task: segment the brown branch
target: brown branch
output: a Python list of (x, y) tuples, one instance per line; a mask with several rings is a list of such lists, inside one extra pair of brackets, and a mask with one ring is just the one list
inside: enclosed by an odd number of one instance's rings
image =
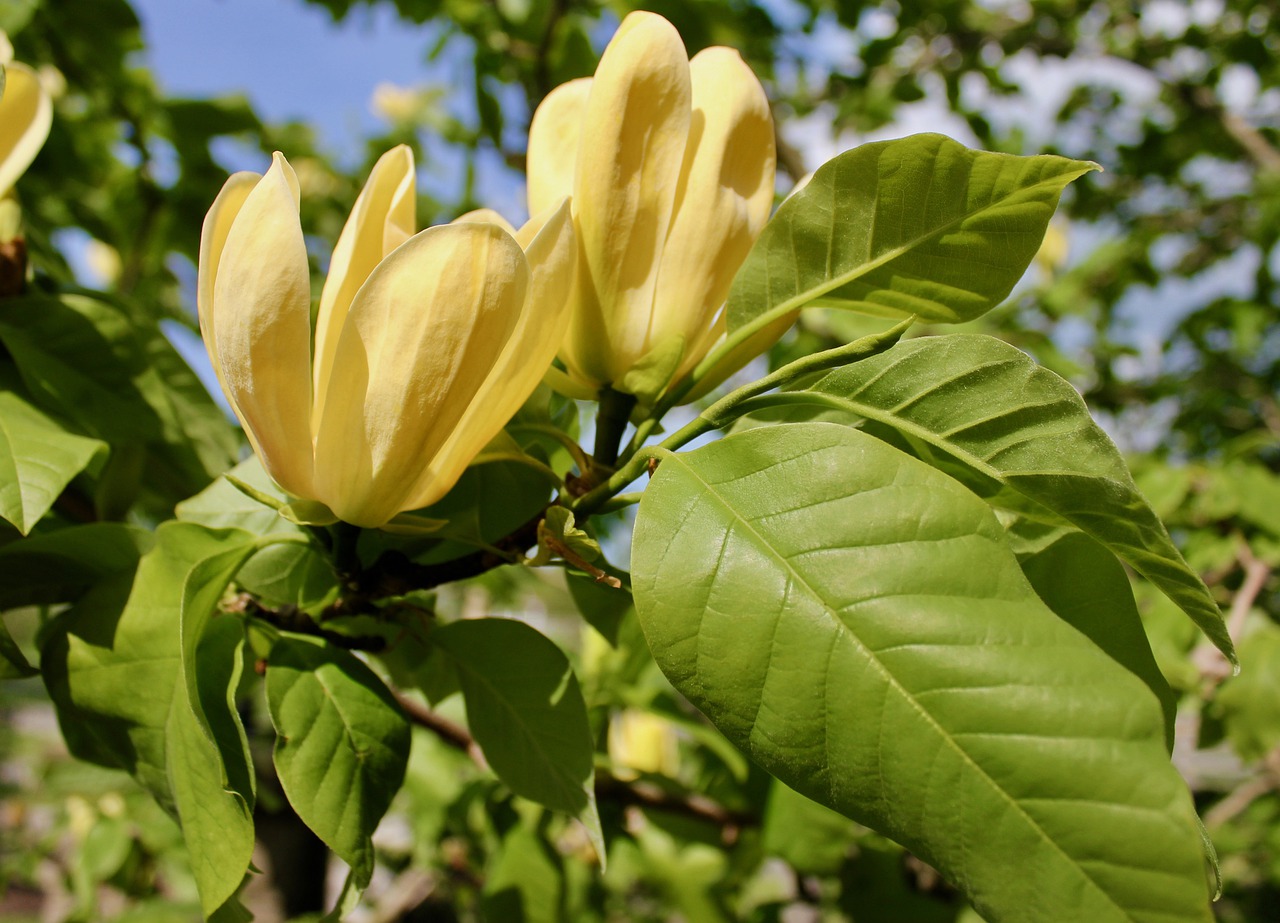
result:
[[(653, 783), (624, 780), (605, 772), (597, 772), (595, 786), (596, 799), (622, 805), (648, 808), (708, 822), (721, 828), (726, 841), (732, 842), (741, 828), (759, 826), (760, 820), (754, 813), (730, 809), (709, 798), (696, 793), (679, 794), (666, 791)], [(467, 754), (482, 768), (489, 769), (478, 745), (466, 729), (402, 694), (396, 694), (396, 698), (411, 722), (435, 733), (446, 744)]]
[[(1245, 575), (1233, 598), (1231, 606), (1226, 617), (1226, 628), (1234, 646), (1239, 642), (1248, 616), (1255, 602), (1272, 573), (1270, 565), (1255, 556), (1246, 541), (1241, 536), (1236, 558)], [(1193, 654), (1193, 660), (1203, 678), (1216, 685), (1231, 675), (1232, 669), (1225, 656), (1209, 643), (1203, 642)]]
[(1177, 92), (1191, 108), (1217, 119), (1228, 136), (1236, 142), (1257, 168), (1264, 172), (1280, 173), (1280, 152), (1253, 126), (1240, 116), (1224, 107), (1209, 87), (1201, 85), (1177, 87)]
[(1228, 822), (1246, 810), (1256, 799), (1280, 788), (1280, 747), (1269, 752), (1263, 759), (1260, 773), (1247, 779), (1231, 791), (1204, 814), (1203, 819), (1206, 829), (1213, 830)]

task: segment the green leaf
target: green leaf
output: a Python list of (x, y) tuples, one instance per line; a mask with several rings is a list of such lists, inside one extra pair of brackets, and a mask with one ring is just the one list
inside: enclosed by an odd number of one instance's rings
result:
[(779, 857), (800, 874), (829, 876), (837, 873), (848, 857), (858, 828), (854, 822), (775, 780), (770, 786), (762, 824), (762, 847), (766, 855)]
[[(52, 624), (42, 655), (43, 674), (70, 749), (79, 757), (126, 769), (181, 823), (205, 914), (213, 913), (236, 891), (248, 865), (254, 842), (251, 771), (244, 734), (230, 696), (240, 670), (242, 634), (238, 620), (216, 619), (197, 637), (243, 556), (252, 549), (251, 536), (237, 530), (214, 531), (195, 524), (170, 522), (158, 527), (155, 547), (141, 559), (135, 575), (118, 574), (100, 583)], [(198, 661), (200, 668), (193, 681), (190, 666)]]
[(528, 625), (511, 619), (462, 619), (435, 630), (430, 639), (450, 655), (457, 669), (466, 704), (468, 725), (493, 771), (515, 794), (578, 818), (586, 828), (602, 864), (606, 859), (594, 792), (593, 743), (583, 695), (569, 662), (558, 646)]
[[(285, 504), (289, 498), (271, 481), (256, 456), (251, 456), (199, 493), (176, 505), (176, 515), (179, 520), (200, 523), (213, 528), (236, 527), (256, 534), (307, 535), (307, 530), (283, 518), (269, 503)], [(308, 544), (282, 543), (267, 546), (256, 552), (237, 573), (237, 583), (269, 606), (291, 605), (308, 610), (327, 601), (336, 583), (332, 568), (324, 554)], [(235, 485), (236, 481), (248, 486), (251, 492), (260, 494), (266, 502), (261, 502)]]
[(13, 638), (4, 622), (0, 619), (0, 679), (10, 679), (23, 678), (35, 675), (40, 671), (33, 668)]
[(811, 388), (827, 402), (872, 421), (871, 433), (886, 429), (907, 441), (914, 452), (986, 496), (1007, 487), (1076, 526), (1133, 566), (1178, 604), (1223, 652), (1234, 658), (1231, 641), (1216, 603), (1198, 574), (1188, 566), (1164, 527), (1137, 488), (1118, 450), (1089, 414), (1081, 398), (1069, 384), (1010, 345), (986, 336), (955, 335), (906, 340), (884, 353), (828, 374)]
[(367, 887), (373, 871), (374, 855), (371, 836), (404, 779), (410, 741), (410, 728), (397, 702), (376, 674), (354, 655), (310, 636), (283, 634), (271, 648), (266, 676), (268, 708), (278, 736), (273, 757), (283, 790), (298, 815), (351, 869), (357, 888)]
[(148, 449), (145, 488), (159, 494), (166, 510), (174, 500), (193, 492), (233, 462), (238, 443), (235, 430), (152, 318), (100, 297), (65, 295), (57, 298), (35, 295), (6, 301), (0, 308), (0, 338), (11, 352), (22, 378), (38, 403), (78, 424), (87, 433), (113, 443), (145, 443)]
[(1129, 579), (1119, 561), (1103, 547), (1085, 535), (1075, 532), (1061, 537), (1040, 551), (1021, 559), (1020, 564), (1034, 590), (1052, 611), (1087, 637), (1119, 664), (1142, 680), (1160, 702), (1164, 717), (1166, 748), (1172, 753), (1176, 712), (1176, 698), (1156, 663), (1131, 591)]
[(1225, 682), (1210, 706), (1212, 714), (1224, 722), (1228, 739), (1241, 758), (1250, 761), (1260, 759), (1280, 744), (1280, 699), (1275, 692), (1276, 677), (1280, 675), (1280, 628), (1266, 621), (1256, 630), (1247, 635), (1241, 643), (1241, 672)]
[(921, 320), (950, 323), (970, 320), (990, 310), (1007, 296), (1035, 256), (1064, 187), (1097, 165), (1053, 156), (1024, 157), (970, 150), (943, 135), (923, 134), (902, 139), (867, 144), (837, 156), (817, 170), (809, 184), (781, 205), (765, 228), (734, 281), (728, 300), (728, 327), (732, 331), (766, 315), (778, 318), (805, 306), (842, 308), (887, 317), (918, 316)]
[(1145, 685), (1045, 607), (1024, 577), (989, 506), (950, 478), (864, 433), (819, 422), (755, 429), (661, 461), (640, 505), (632, 554), (633, 592), (650, 649), (671, 682), (759, 764), (798, 791), (892, 837), (944, 872), (989, 920), (1204, 921), (1210, 920), (1199, 834), (1187, 787), (1166, 758), (1161, 708)]
[[(203, 524), (211, 528), (238, 528), (257, 534), (294, 530), (295, 527), (283, 520), (275, 509), (251, 498), (225, 478), (220, 477), (199, 493), (177, 504), (175, 514), (180, 520)], [(291, 500), (274, 483), (266, 473), (257, 457), (253, 455), (235, 466), (227, 474), (283, 505)]]
[(64, 297), (33, 296), (5, 301), (0, 307), (0, 339), (12, 355), (24, 382), (41, 405), (73, 421), (91, 435), (110, 441), (152, 441), (161, 437), (161, 422), (140, 391), (135, 378), (146, 373), (146, 365), (128, 317), (97, 300), (75, 296)]
[(539, 816), (542, 810), (536, 809), (524, 816), (506, 832), (485, 876), (483, 906), (486, 919), (508, 923), (558, 923), (565, 919), (565, 888), (563, 859), (547, 840)]
[(0, 392), (0, 515), (26, 535), (48, 510), (72, 478), (87, 467), (107, 446), (100, 441), (66, 432), (62, 427), (11, 392)]
[(139, 527), (117, 523), (90, 523), (40, 534), (0, 547), (0, 610), (30, 605), (49, 605), (62, 602), (72, 602), (96, 583), (114, 574), (130, 572), (137, 566), (140, 556), (153, 546), (153, 534)]

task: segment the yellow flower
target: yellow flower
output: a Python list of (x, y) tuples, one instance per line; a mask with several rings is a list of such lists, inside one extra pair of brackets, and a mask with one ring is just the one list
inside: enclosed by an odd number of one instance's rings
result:
[(637, 11), (627, 16), (605, 51), (593, 78), (574, 80), (554, 90), (540, 105), (531, 124), (528, 155), (528, 201), (532, 215), (571, 193), (580, 246), (580, 263), (572, 296), (573, 318), (559, 354), (567, 373), (552, 383), (575, 396), (589, 396), (605, 385), (649, 398), (686, 374), (725, 333), (723, 307), (732, 280), (768, 218), (774, 195), (775, 160), (774, 129), (768, 102), (759, 81), (734, 49), (709, 47), (690, 60), (675, 28), (661, 16)]
[(3, 73), (3, 81), (0, 87), (0, 198), (4, 197), (31, 163), (47, 138), (52, 123), (52, 102), (35, 71), (23, 64), (11, 60), (12, 49), (5, 34), (0, 30), (0, 69)]
[(401, 145), (379, 159), (335, 247), (316, 316), (313, 361), (308, 263), (300, 222), (298, 181), (284, 157), (277, 153), (267, 174), (237, 173), (229, 179), (204, 220), (199, 267), (198, 298), (201, 330), (219, 381), (266, 470), (288, 494), (325, 504), (338, 519), (366, 527), (382, 526), (400, 512), (427, 506), (446, 494), (476, 454), (495, 436), (536, 387), (554, 355), (569, 316), (559, 293), (569, 284), (576, 245), (567, 202), (539, 218), (524, 248), (503, 229), (483, 222), (436, 227), (415, 234), (415, 184), (412, 152)]

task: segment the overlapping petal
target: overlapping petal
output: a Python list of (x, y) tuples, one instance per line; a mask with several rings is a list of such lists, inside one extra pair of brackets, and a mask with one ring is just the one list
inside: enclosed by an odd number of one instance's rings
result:
[(318, 313), (314, 367), (310, 349), (310, 287), (306, 252), (299, 220), (299, 188), (292, 170), (279, 153), (266, 175), (236, 174), (229, 179), (204, 219), (197, 290), (201, 329), (220, 382), (266, 468), (280, 486), (324, 515), (367, 527), (383, 526), (398, 514), (438, 500), (534, 390), (554, 356), (568, 319), (567, 291), (578, 251), (567, 200), (517, 232), (492, 213), (474, 213), (455, 223), (414, 234), (414, 170), (411, 152), (402, 146), (382, 157), (357, 201), (335, 251)]
[(374, 167), (352, 210), (335, 247), (321, 296), (316, 320), (314, 374), (315, 414), (311, 425), (318, 427), (338, 339), (351, 304), (360, 288), (381, 260), (413, 235), (416, 230), (416, 179), (412, 151), (405, 145), (399, 145), (382, 155)]
[[(712, 327), (736, 273), (768, 219), (774, 197), (775, 141), (770, 108), (762, 86), (735, 50), (716, 46), (702, 51), (691, 60), (693, 115), (673, 220), (660, 260), (659, 275), (651, 317), (650, 338), (655, 342), (673, 334), (682, 334), (691, 344)], [(689, 371), (711, 344), (690, 348), (678, 375)]]
[(555, 387), (576, 396), (606, 387), (633, 391), (644, 400), (690, 371), (723, 334), (722, 308), (732, 280), (768, 218), (774, 192), (775, 148), (772, 118), (762, 86), (735, 50), (719, 47), (706, 49), (690, 61), (675, 27), (656, 14), (636, 12), (626, 18), (606, 50), (593, 79), (570, 82), (552, 92), (537, 110), (531, 127), (528, 158), (528, 193), (531, 213), (571, 188), (580, 244), (579, 266), (570, 293), (573, 315), (559, 354), (565, 373), (556, 373)]
[(52, 124), (52, 102), (32, 69), (18, 62), (3, 63), (4, 73), (3, 91), (0, 95), (0, 196), (4, 196), (30, 165), (47, 138)]
[(550, 213), (533, 217), (517, 234), (516, 242), (524, 247), (531, 270), (527, 302), (501, 352), (471, 403), (485, 410), (462, 419), (450, 435), (448, 442), (436, 453), (415, 486), (410, 508), (419, 508), (436, 502), (454, 485), (472, 458), (491, 441), (538, 385), (557, 350), (568, 323), (571, 306), (562, 294), (571, 282), (577, 246), (568, 200), (564, 200)]
[[(216, 256), (210, 240), (211, 279), (199, 285), (202, 290), (212, 286), (212, 303), (207, 307), (213, 338), (211, 352), (217, 355), (223, 386), (270, 475), (287, 491), (301, 497), (311, 496), (311, 466), (310, 284), (305, 245), (299, 219), (299, 192), (295, 173), (281, 154), (276, 154), (268, 172), (249, 191), (232, 219)], [(215, 232), (222, 221), (214, 218)]]
[(404, 508), (420, 470), (428, 464), (472, 405), (472, 401), (506, 343), (525, 304), (530, 273), (523, 253), (510, 235), (493, 225), (471, 223), (428, 229), (410, 240), (379, 264), (353, 302), (336, 351), (326, 404), (316, 433), (317, 494), (341, 519), (361, 525), (379, 525)]
[[(656, 14), (634, 13), (627, 17), (602, 56), (586, 105), (574, 191), (581, 242), (608, 337), (609, 380), (620, 379), (648, 350), (648, 333), (661, 253), (670, 227), (691, 120), (691, 89), (687, 55), (678, 33), (670, 23)], [(584, 343), (576, 351), (581, 360), (591, 347)]]

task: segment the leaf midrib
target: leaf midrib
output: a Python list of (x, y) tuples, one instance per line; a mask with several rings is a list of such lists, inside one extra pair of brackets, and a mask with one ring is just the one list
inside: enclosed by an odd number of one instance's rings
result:
[[(566, 775), (560, 772), (558, 763), (551, 759), (539, 742), (539, 738), (529, 730), (519, 711), (512, 705), (510, 699), (481, 672), (464, 663), (461, 659), (455, 657), (455, 662), (459, 668), (488, 690), (493, 698), (499, 701), (504, 711), (515, 719), (515, 724), (523, 736), (533, 744), (533, 749), (551, 769), (550, 775), (555, 780), (557, 787), (566, 790), (568, 802), (586, 791), (586, 783), (580, 786)], [(593, 768), (589, 778), (595, 774)]]
[[(914, 237), (845, 273), (831, 277), (824, 283), (813, 287), (775, 304), (732, 329), (738, 329), (763, 317), (773, 318), (782, 316), (828, 294), (861, 277), (891, 262), (900, 256), (984, 212), (1003, 205), (1022, 194), (1031, 193), (1056, 184), (1064, 174), (1058, 174), (1051, 178), (1042, 180), (1030, 186), (1019, 187), (1013, 192), (983, 206), (963, 213), (955, 218)], [(1077, 170), (1075, 175), (1065, 180), (1064, 185), (1089, 170)], [(878, 208), (873, 211), (873, 217), (879, 213)]]
[(1016, 799), (1004, 790), (954, 739), (899, 681), (850, 627), (845, 624), (802, 575), (754, 528), (754, 524), (739, 515), (726, 498), (718, 492), (714, 486), (699, 475), (679, 456), (674, 454), (665, 460), (664, 465), (678, 460), (682, 469), (705, 488), (706, 494), (715, 500), (733, 520), (742, 524), (746, 531), (766, 553), (775, 558), (794, 579), (821, 607), (830, 616), (838, 631), (845, 631), (890, 687), (900, 695), (962, 760), (1022, 817), (1027, 825), (1049, 845), (1099, 893), (1127, 919), (1133, 919), (1122, 906), (1031, 817)]

